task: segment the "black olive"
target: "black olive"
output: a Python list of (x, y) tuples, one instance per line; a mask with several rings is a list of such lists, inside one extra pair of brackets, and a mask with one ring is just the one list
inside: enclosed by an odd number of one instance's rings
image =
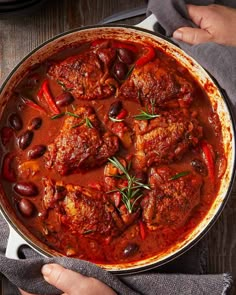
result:
[(14, 185), (14, 191), (19, 194), (23, 196), (36, 196), (38, 193), (38, 189), (35, 185), (34, 183), (28, 182), (19, 182)]
[(124, 258), (125, 257), (129, 257), (134, 255), (138, 252), (139, 248), (139, 246), (138, 245), (134, 243), (130, 243), (130, 245), (129, 243), (123, 251)]
[(124, 80), (126, 77), (128, 70), (128, 68), (126, 64), (122, 62), (119, 62), (119, 61), (115, 63), (114, 68), (113, 70), (116, 77), (120, 80)]
[(23, 134), (19, 136), (18, 140), (18, 144), (21, 149), (23, 150), (25, 149), (31, 144), (33, 137), (34, 133), (32, 132), (34, 131), (28, 130), (27, 131), (23, 133)]
[(32, 119), (28, 127), (29, 130), (37, 130), (41, 127), (42, 123), (42, 119), (40, 117), (36, 117)]
[(123, 107), (122, 102), (118, 100), (118, 101), (113, 102), (110, 107), (109, 110), (109, 116), (113, 118), (115, 118), (120, 112)]
[(46, 150), (46, 146), (42, 145), (36, 145), (30, 150), (29, 150), (28, 154), (28, 158), (31, 159), (35, 159), (40, 157), (44, 154)]
[(198, 159), (193, 159), (191, 162), (192, 167), (193, 167), (196, 172), (203, 176), (207, 176), (208, 175), (208, 171), (206, 166), (205, 163)]
[(63, 92), (63, 93), (56, 97), (55, 100), (56, 104), (60, 107), (64, 107), (69, 105), (70, 104), (74, 101), (74, 98), (71, 93), (67, 92)]
[(16, 113), (14, 113), (10, 115), (9, 118), (9, 123), (12, 128), (18, 131), (22, 129), (23, 125), (23, 123), (21, 117)]
[(19, 203), (18, 206), (19, 209), (22, 214), (27, 217), (31, 217), (33, 215), (35, 208), (33, 204), (30, 200), (23, 198), (22, 198)]
[(129, 65), (133, 63), (134, 59), (134, 55), (133, 52), (132, 52), (129, 50), (125, 48), (119, 48), (118, 51), (118, 55), (121, 61), (124, 63)]

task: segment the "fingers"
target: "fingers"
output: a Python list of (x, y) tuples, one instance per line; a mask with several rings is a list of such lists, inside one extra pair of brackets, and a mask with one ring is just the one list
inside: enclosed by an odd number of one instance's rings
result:
[(202, 21), (205, 16), (206, 10), (208, 10), (209, 9), (205, 6), (198, 6), (189, 4), (188, 6), (187, 4), (187, 8), (190, 19), (199, 27), (201, 27), (201, 25)]
[(41, 270), (45, 280), (50, 284), (54, 286), (62, 291), (68, 295), (78, 295), (76, 294), (85, 295), (116, 295), (116, 293), (109, 287), (100, 281), (94, 278), (84, 276), (76, 272), (67, 269), (57, 264), (48, 264), (43, 266)]
[(45, 280), (49, 283), (53, 285), (64, 292), (72, 295), (76, 285), (76, 282), (79, 282), (82, 278), (84, 279), (88, 279), (80, 274), (67, 269), (59, 265), (55, 264), (47, 264), (42, 267), (42, 273), (44, 277)]
[(174, 32), (173, 35), (174, 38), (193, 45), (205, 42), (210, 42), (212, 39), (212, 35), (207, 31), (202, 29), (187, 27), (182, 27)]

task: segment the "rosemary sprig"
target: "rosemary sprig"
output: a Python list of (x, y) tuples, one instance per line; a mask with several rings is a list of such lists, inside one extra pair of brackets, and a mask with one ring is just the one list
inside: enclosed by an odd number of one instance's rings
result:
[(81, 118), (81, 116), (71, 112), (67, 111), (66, 110), (65, 114), (71, 116), (78, 118)]
[(182, 177), (186, 176), (186, 175), (190, 174), (190, 171), (183, 171), (179, 173), (178, 173), (171, 177), (170, 178), (169, 180), (175, 180)]
[(57, 79), (57, 83), (61, 86), (64, 91), (69, 92), (73, 90), (73, 88), (67, 88), (66, 86), (62, 81), (58, 80)]
[(57, 114), (51, 117), (52, 120), (60, 118), (64, 116), (65, 115), (64, 111), (63, 113)]
[(92, 123), (88, 117), (85, 118), (85, 123), (88, 128), (93, 128), (93, 127)]
[(142, 110), (141, 109), (141, 113), (133, 117), (137, 120), (149, 120), (162, 116), (159, 114), (155, 114), (155, 110), (156, 100), (154, 99), (150, 99), (151, 107), (151, 113), (146, 107), (146, 111)]
[(154, 118), (160, 117), (160, 115), (158, 114), (153, 114), (149, 113), (146, 111), (142, 110), (140, 114), (134, 116), (135, 119), (138, 120), (150, 120)]
[(150, 189), (149, 185), (141, 183), (141, 179), (137, 178), (129, 173), (129, 169), (128, 169), (122, 165), (116, 157), (115, 157), (107, 159), (115, 166), (115, 167), (123, 173), (128, 183), (127, 186), (120, 188), (116, 188), (115, 190), (108, 192), (120, 192), (120, 193), (122, 197), (122, 201), (130, 214), (133, 213), (134, 207), (136, 203), (143, 195), (143, 189), (145, 189), (150, 190)]

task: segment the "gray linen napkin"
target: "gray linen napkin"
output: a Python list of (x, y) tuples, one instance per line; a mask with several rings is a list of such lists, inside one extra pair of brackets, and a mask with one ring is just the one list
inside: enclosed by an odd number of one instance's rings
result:
[[(232, 284), (232, 277), (228, 274), (206, 275), (204, 265), (206, 261), (206, 254), (204, 245), (198, 245), (194, 247), (175, 261), (171, 262), (166, 265), (144, 273), (119, 277), (103, 270), (91, 263), (85, 261), (69, 258), (62, 257), (52, 258), (44, 258), (29, 248), (22, 249), (23, 253), (24, 259), (18, 260), (14, 260), (4, 257), (5, 248), (8, 235), (8, 227), (0, 215), (0, 226), (1, 230), (0, 241), (0, 271), (11, 283), (11, 288), (6, 295), (13, 295), (18, 294), (17, 289), (13, 287), (14, 285), (32, 293), (41, 294), (61, 294), (61, 292), (45, 282), (40, 272), (42, 265), (46, 263), (56, 262), (68, 268), (79, 272), (85, 275), (94, 277), (102, 281), (111, 287), (119, 294), (125, 295), (140, 294), (154, 295), (155, 294), (175, 295), (180, 294), (184, 295), (221, 294), (227, 294)], [(194, 46), (187, 45), (181, 42), (177, 43), (188, 53), (198, 60), (219, 82), (221, 87), (225, 89), (232, 102), (235, 104), (236, 82), (236, 48), (223, 46), (212, 43)], [(156, 14), (161, 25), (167, 33), (167, 36), (171, 36), (174, 30), (183, 25), (192, 25), (188, 18), (184, 0), (150, 0), (148, 7), (148, 13), (152, 13)], [(214, 3), (213, 0), (186, 1), (187, 3), (204, 4)], [(220, 3), (235, 6), (236, 2), (234, 0), (230, 1), (220, 1)], [(219, 60), (217, 65), (215, 60)]]

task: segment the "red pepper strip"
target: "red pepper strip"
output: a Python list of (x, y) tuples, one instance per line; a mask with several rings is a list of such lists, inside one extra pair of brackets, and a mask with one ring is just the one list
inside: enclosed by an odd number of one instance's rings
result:
[(124, 109), (122, 109), (120, 113), (116, 116), (116, 119), (120, 120), (125, 118), (127, 116), (128, 112)]
[(15, 182), (16, 180), (16, 176), (14, 170), (13, 171), (11, 164), (12, 166), (13, 157), (14, 159), (15, 155), (11, 153), (7, 153), (4, 158), (3, 162), (2, 171), (2, 177), (6, 180), (10, 181), (11, 182)]
[(93, 41), (92, 40), (91, 45), (93, 47), (95, 47), (104, 43), (106, 40), (102, 39), (97, 39)]
[(1, 133), (1, 139), (2, 143), (4, 146), (9, 143), (14, 134), (14, 132), (12, 128), (8, 127), (7, 128), (6, 126), (2, 128)]
[(40, 106), (31, 100), (24, 97), (21, 97), (22, 101), (28, 106), (38, 111), (42, 112), (46, 114), (46, 111)]
[(139, 223), (139, 227), (141, 239), (144, 240), (146, 237), (146, 233), (144, 224), (140, 219)]
[[(51, 111), (55, 114), (60, 114), (60, 110), (57, 107), (50, 92), (48, 80), (45, 80), (42, 84), (41, 88), (43, 92), (42, 91), (43, 95), (43, 96), (47, 103)], [(41, 90), (40, 89), (39, 94), (41, 94)]]
[(133, 52), (134, 53), (138, 53), (139, 50), (138, 49), (136, 46), (129, 44), (117, 41), (113, 41), (112, 44), (113, 47), (118, 48), (122, 48), (127, 49)]
[(146, 46), (145, 49), (146, 52), (145, 52), (143, 56), (142, 56), (136, 61), (135, 65), (138, 66), (142, 66), (149, 62), (150, 61), (155, 57), (155, 52), (154, 48), (150, 46)]
[(215, 180), (215, 166), (213, 158), (212, 150), (210, 144), (209, 144), (205, 141), (201, 141), (200, 144), (202, 151), (203, 151), (204, 159), (208, 169), (208, 173), (211, 181), (214, 186)]

